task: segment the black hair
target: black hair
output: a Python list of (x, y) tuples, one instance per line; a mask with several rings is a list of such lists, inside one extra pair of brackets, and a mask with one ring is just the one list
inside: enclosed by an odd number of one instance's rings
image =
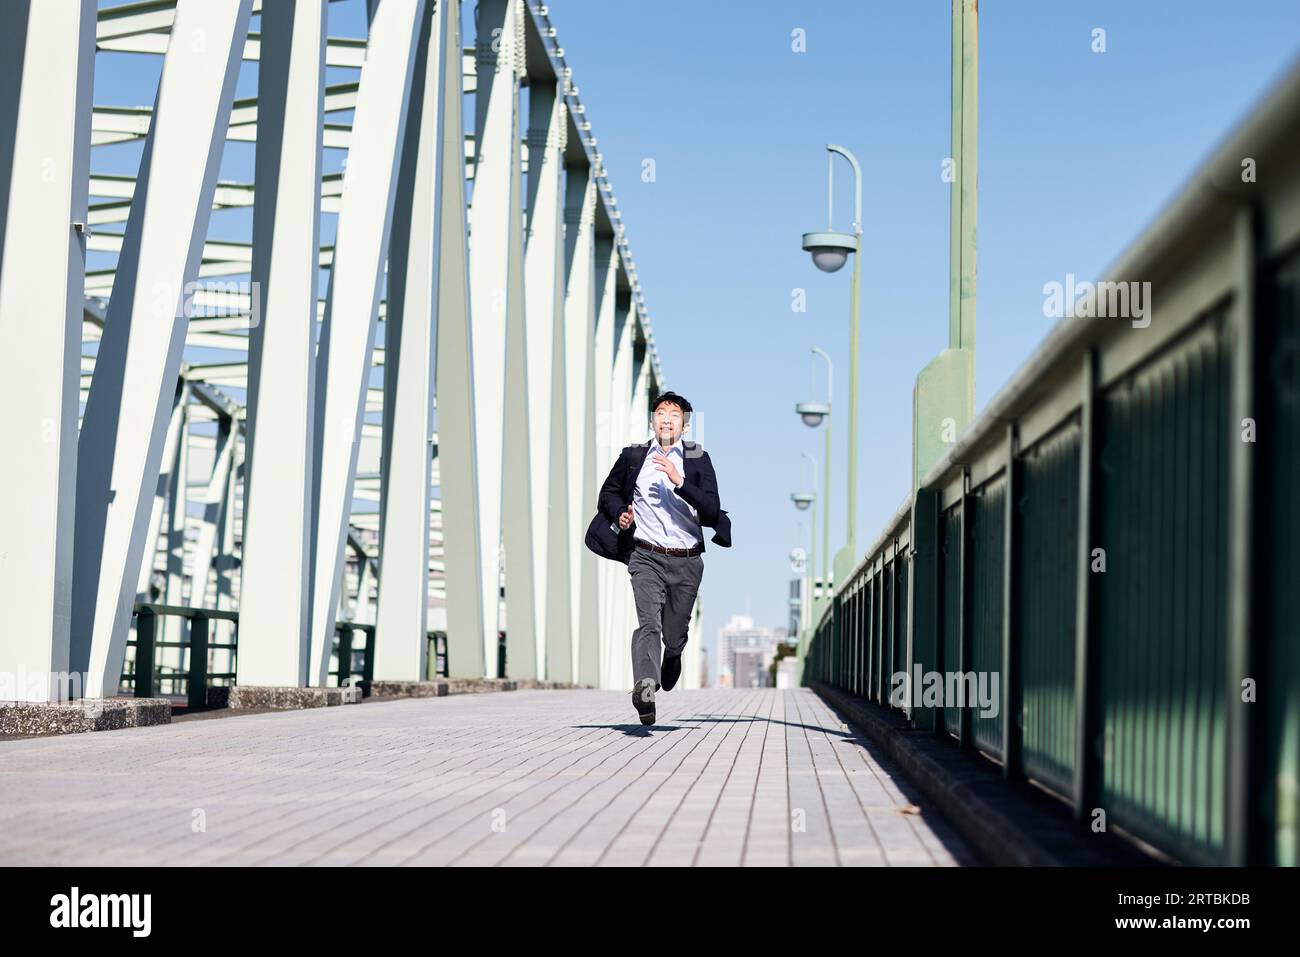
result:
[(650, 407), (650, 412), (652, 419), (654, 413), (661, 404), (670, 403), (678, 405), (682, 411), (684, 424), (689, 421), (692, 411), (692, 406), (684, 397), (671, 391), (667, 391), (655, 398)]

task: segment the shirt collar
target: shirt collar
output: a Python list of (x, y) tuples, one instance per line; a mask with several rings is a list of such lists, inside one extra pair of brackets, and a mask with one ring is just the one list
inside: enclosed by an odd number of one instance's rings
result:
[[(684, 462), (684, 442), (683, 438), (679, 436), (674, 445), (669, 447), (666, 454), (676, 451)], [(652, 437), (645, 457), (648, 457), (661, 450), (661, 447), (656, 439)]]

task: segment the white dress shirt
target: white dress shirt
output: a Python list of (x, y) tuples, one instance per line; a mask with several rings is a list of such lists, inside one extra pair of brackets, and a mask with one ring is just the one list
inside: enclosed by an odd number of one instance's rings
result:
[(677, 548), (690, 548), (702, 542), (703, 536), (696, 509), (676, 493), (667, 473), (656, 467), (655, 453), (664, 454), (673, 461), (680, 476), (685, 480), (684, 447), (680, 436), (676, 443), (667, 449), (661, 448), (657, 441), (652, 440), (646, 452), (637, 480), (633, 499), (634, 537), (662, 547)]

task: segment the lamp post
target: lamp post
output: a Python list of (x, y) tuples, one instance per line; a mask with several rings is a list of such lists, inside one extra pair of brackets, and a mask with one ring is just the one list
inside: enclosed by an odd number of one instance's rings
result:
[[(855, 561), (858, 374), (859, 364), (859, 298), (861, 255), (861, 176), (860, 165), (852, 153), (842, 146), (828, 143), (828, 225), (826, 231), (807, 233), (802, 237), (802, 247), (811, 254), (815, 266), (825, 272), (834, 272), (843, 267), (850, 253), (855, 253), (850, 292), (850, 384), (848, 420), (848, 451), (847, 530), (846, 545), (836, 555), (832, 579), (842, 582)], [(855, 188), (855, 217), (852, 234), (833, 230), (833, 160), (836, 153), (844, 157), (853, 169)]]
[[(828, 352), (818, 347), (812, 347), (811, 352), (820, 356), (825, 360), (827, 367), (827, 399), (825, 403), (804, 402), (796, 405), (796, 410), (804, 424), (812, 428), (819, 427), (825, 420), (826, 426), (826, 443), (824, 463), (823, 526), (823, 600), (828, 591), (831, 580), (829, 554), (829, 524), (831, 445), (831, 417), (833, 398), (833, 364)], [(814, 601), (814, 612), (817, 605)]]
[[(815, 495), (811, 493), (792, 493), (790, 497), (798, 510), (805, 511), (812, 507), (812, 523), (813, 527), (811, 548), (815, 550), (815, 520), (816, 516)], [(809, 602), (805, 602), (801, 610), (802, 629), (806, 629), (811, 620), (811, 610), (809, 606)], [(813, 558), (810, 550), (809, 559), (805, 566), (805, 575), (808, 579), (809, 593), (811, 597), (811, 579)]]
[[(809, 560), (807, 568), (807, 577), (808, 581), (806, 607), (808, 612), (805, 626), (811, 625), (816, 607), (813, 598), (816, 575), (816, 510), (815, 493), (795, 493), (791, 497), (797, 508), (802, 511), (811, 507)], [(816, 489), (817, 479), (817, 466), (814, 458), (808, 452), (801, 452), (802, 457), (807, 460), (812, 469), (812, 488)]]

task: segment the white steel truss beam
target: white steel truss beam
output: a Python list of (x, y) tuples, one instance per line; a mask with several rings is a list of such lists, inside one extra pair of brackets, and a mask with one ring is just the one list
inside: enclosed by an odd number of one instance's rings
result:
[(73, 224), (86, 221), (89, 156), (89, 117), (93, 79), (94, 0), (23, 1), (0, 4), (0, 398), (6, 411), (2, 435), (9, 460), (0, 515), (6, 546), (0, 549), (0, 601), (8, 620), (0, 644), (0, 699), (41, 702), (82, 692), (82, 688), (60, 687), (56, 675), (69, 670), (77, 454), (78, 382), (85, 236)]
[(174, 29), (179, 37), (204, 36), (203, 44), (179, 43), (168, 48), (126, 234), (79, 440), (71, 648), (73, 669), (88, 672), (89, 695), (115, 694), (121, 671), (148, 516), (147, 508), (159, 471), (162, 447), (184, 340), (185, 320), (179, 311), (184, 284), (197, 274), (239, 62), (239, 54), (251, 11), (251, 0), (178, 0)]

